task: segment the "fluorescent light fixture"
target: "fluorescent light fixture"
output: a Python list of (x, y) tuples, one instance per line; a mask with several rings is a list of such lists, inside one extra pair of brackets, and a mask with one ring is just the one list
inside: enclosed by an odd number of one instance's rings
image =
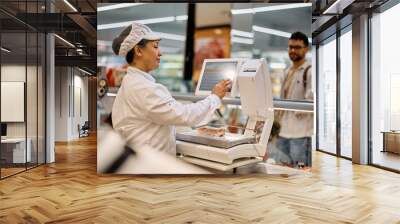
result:
[(243, 37), (252, 38), (254, 37), (254, 33), (250, 32), (241, 31), (241, 30), (232, 29), (231, 31), (231, 35), (234, 35)]
[(253, 39), (244, 38), (236, 37), (231, 37), (231, 42), (246, 44), (251, 45), (254, 43)]
[(89, 75), (93, 75), (91, 73), (78, 67), (78, 71), (79, 70), (84, 73)]
[(78, 12), (78, 10), (69, 2), (67, 1), (69, 0), (63, 0), (73, 11)]
[[(290, 38), (291, 34), (291, 33), (274, 29), (263, 27), (253, 25), (253, 27), (252, 27), (254, 31), (260, 32), (272, 35), (288, 38)], [(308, 39), (310, 43), (312, 42), (312, 38), (308, 38)]]
[(340, 1), (341, 0), (336, 0), (333, 4), (326, 9), (322, 14), (326, 14), (333, 9), (337, 7), (337, 6)]
[(116, 97), (118, 95), (115, 93), (108, 93), (110, 92), (106, 93), (107, 96)]
[(98, 13), (100, 11), (105, 11), (117, 9), (131, 7), (147, 4), (145, 3), (123, 3), (119, 4), (115, 4), (99, 7), (97, 9)]
[(353, 3), (356, 0), (337, 0), (325, 10), (324, 11), (322, 14), (339, 14), (343, 13), (343, 9), (344, 9)]
[(98, 40), (97, 41), (97, 45), (108, 46), (112, 46), (112, 41)]
[(235, 15), (242, 14), (246, 14), (262, 12), (273, 11), (290, 9), (294, 8), (309, 7), (313, 4), (309, 3), (295, 3), (293, 4), (287, 4), (277, 5), (262, 7), (251, 8), (243, 9), (233, 9), (232, 8), (231, 13)]
[(74, 45), (65, 39), (60, 36), (56, 34), (53, 35), (55, 36), (59, 39), (61, 40), (68, 45), (74, 48), (75, 48), (75, 45)]
[[(185, 41), (186, 39), (186, 37), (182, 35), (173, 34), (160, 32), (154, 32), (155, 34), (159, 36), (163, 39), (166, 39), (180, 41)], [(97, 40), (97, 45), (108, 46), (112, 46), (112, 41), (101, 40)], [(162, 47), (161, 51), (162, 50), (167, 50), (167, 51), (172, 49), (175, 50), (179, 50), (179, 48), (176, 48), (166, 49), (166, 47)]]
[(174, 18), (178, 21), (184, 21), (188, 19), (188, 15), (180, 15), (182, 16), (177, 16)]
[(254, 31), (260, 32), (273, 35), (289, 38), (290, 38), (291, 34), (291, 33), (274, 29), (267, 28), (253, 25), (252, 27)]
[(255, 12), (253, 8), (249, 8), (245, 9), (232, 9), (231, 12), (233, 15), (244, 14), (254, 14)]
[(11, 51), (9, 49), (2, 47), (0, 49), (5, 52), (10, 53)]
[(180, 41), (185, 41), (186, 39), (186, 37), (182, 35), (179, 35), (167, 33), (158, 32), (154, 32), (155, 34), (159, 36), (163, 39), (175, 40)]
[(161, 23), (170, 22), (187, 20), (187, 15), (183, 15), (179, 16), (175, 16), (165, 17), (146, 19), (142, 20), (128, 21), (115, 23), (103, 24), (97, 26), (97, 30), (111, 29), (116, 28), (125, 27), (132, 24), (133, 22), (137, 22), (143, 24), (148, 24)]

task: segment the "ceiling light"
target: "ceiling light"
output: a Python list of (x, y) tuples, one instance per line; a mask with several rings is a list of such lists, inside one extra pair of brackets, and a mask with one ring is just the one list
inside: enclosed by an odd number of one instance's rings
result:
[(350, 4), (354, 2), (354, 0), (337, 0), (327, 8), (322, 14), (339, 14), (343, 13), (343, 9), (350, 5)]
[(98, 40), (97, 41), (97, 45), (110, 46), (112, 46), (112, 41)]
[[(153, 33), (159, 36), (163, 39), (175, 40), (180, 41), (185, 41), (186, 39), (187, 38), (183, 35), (172, 34), (168, 33), (159, 32), (155, 32)], [(97, 45), (108, 46), (112, 46), (112, 41), (101, 40), (97, 40)]]
[(2, 47), (0, 49), (5, 52), (8, 53), (10, 53), (12, 51), (6, 48)]
[[(252, 27), (254, 31), (260, 32), (272, 35), (279, 36), (287, 38), (290, 38), (291, 34), (291, 33), (274, 29), (262, 27), (253, 25), (253, 27)], [(312, 42), (312, 39), (310, 38), (308, 38), (309, 42)]]
[(244, 38), (236, 37), (231, 37), (231, 42), (246, 44), (251, 45), (254, 43), (253, 39)]
[(183, 21), (188, 19), (188, 15), (180, 15), (182, 16), (177, 16), (174, 18), (178, 21)]
[(61, 40), (68, 45), (74, 48), (75, 48), (75, 45), (74, 45), (65, 39), (60, 36), (56, 34), (54, 34), (54, 36)]
[(254, 33), (250, 32), (241, 31), (241, 30), (232, 29), (231, 31), (231, 35), (241, 36), (243, 37), (252, 38), (254, 37)]
[(231, 13), (235, 15), (242, 14), (246, 14), (262, 12), (273, 11), (290, 9), (294, 8), (309, 7), (313, 4), (309, 3), (295, 3), (293, 4), (287, 4), (277, 5), (262, 7), (251, 8), (243, 9), (233, 9), (232, 8)]
[(97, 11), (99, 12), (100, 11), (105, 11), (117, 9), (131, 7), (147, 4), (145, 3), (123, 3), (119, 4), (116, 4), (110, 5), (99, 7), (97, 7)]
[(252, 27), (254, 31), (260, 32), (273, 35), (289, 38), (290, 38), (291, 34), (292, 33), (287, 32), (274, 29), (267, 28), (258, 26), (253, 25), (255, 26)]
[(250, 8), (246, 9), (232, 9), (231, 12), (233, 15), (242, 14), (253, 14), (255, 13), (253, 8)]
[(92, 73), (89, 73), (89, 72), (78, 67), (78, 71), (79, 70), (84, 73), (90, 75), (92, 75)]
[(64, 0), (64, 1), (73, 11), (78, 12), (78, 10), (69, 2), (67, 1), (69, 0)]
[(155, 18), (140, 20), (128, 21), (115, 23), (103, 24), (97, 26), (97, 30), (111, 29), (116, 28), (125, 27), (130, 25), (134, 22), (135, 22), (143, 24), (150, 24), (159, 23), (170, 22), (187, 20), (187, 15), (182, 15), (180, 16), (175, 16)]
[(175, 40), (180, 41), (185, 41), (186, 39), (186, 37), (182, 35), (179, 35), (167, 33), (158, 32), (154, 32), (155, 34), (159, 36), (163, 39)]

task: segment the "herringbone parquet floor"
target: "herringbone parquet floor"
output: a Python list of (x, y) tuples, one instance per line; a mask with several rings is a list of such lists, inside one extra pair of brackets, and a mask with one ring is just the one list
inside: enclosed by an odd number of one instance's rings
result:
[(175, 223), (373, 223), (400, 223), (400, 175), (367, 166), (352, 165), (351, 162), (320, 153), (315, 153), (312, 174), (284, 175), (257, 175), (217, 177), (170, 177), (97, 175), (96, 170), (96, 141), (95, 136), (66, 144), (56, 144), (56, 163), (40, 167), (7, 179), (0, 181), (0, 223)]

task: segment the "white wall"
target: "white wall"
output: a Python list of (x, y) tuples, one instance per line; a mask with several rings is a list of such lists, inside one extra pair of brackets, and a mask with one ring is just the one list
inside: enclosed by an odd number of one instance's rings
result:
[[(2, 65), (1, 68), (1, 81), (18, 81), (25, 82), (25, 78), (26, 70), (25, 66), (17, 65)], [(18, 122), (14, 123), (7, 123), (7, 137), (25, 137), (25, 123), (21, 122)], [(1, 108), (1, 110), (5, 110), (8, 108)]]
[[(1, 68), (1, 81), (13, 81), (26, 82), (25, 78), (26, 72), (26, 67), (21, 65), (2, 65)], [(23, 122), (10, 122), (12, 123), (7, 123), (7, 136), (10, 137), (25, 137), (25, 123)], [(29, 92), (30, 89), (28, 89), (27, 97), (36, 97), (36, 89), (34, 89), (34, 92)], [(36, 74), (36, 70), (37, 69), (32, 66), (28, 66), (27, 68), (28, 74), (34, 73), (33, 72), (34, 68)], [(29, 113), (28, 116), (28, 121), (30, 121), (34, 118), (29, 117), (30, 115)], [(7, 108), (1, 108), (1, 110), (7, 110)], [(31, 102), (32, 100), (27, 99), (27, 102)], [(36, 82), (33, 84), (36, 85)]]
[(56, 67), (56, 81), (55, 108), (56, 130), (55, 141), (67, 141), (79, 138), (78, 128), (78, 124), (83, 125), (88, 119), (88, 78), (77, 69), (69, 67)]
[[(21, 109), (26, 110), (27, 120), (24, 122), (7, 122), (7, 137), (14, 138), (25, 138), (25, 134), (31, 141), (30, 142), (31, 153), (33, 162), (36, 162), (36, 158), (39, 158), (40, 163), (44, 162), (44, 153), (45, 148), (44, 137), (44, 127), (45, 123), (44, 118), (44, 86), (43, 79), (44, 75), (40, 66), (28, 66), (17, 64), (5, 64), (1, 66), (1, 81), (22, 82), (26, 82), (26, 106)], [(1, 110), (10, 110), (10, 108), (1, 108)], [(37, 152), (40, 155), (37, 157)], [(27, 82), (25, 79), (27, 76)], [(6, 111), (9, 112), (13, 111)]]
[(69, 69), (66, 67), (56, 67), (55, 70), (55, 141), (68, 141), (68, 133), (69, 101), (69, 95), (68, 97), (69, 90), (70, 78), (69, 73)]

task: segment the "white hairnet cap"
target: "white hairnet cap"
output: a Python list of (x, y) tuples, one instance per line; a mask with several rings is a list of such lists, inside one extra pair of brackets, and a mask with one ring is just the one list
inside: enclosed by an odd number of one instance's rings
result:
[(151, 30), (148, 26), (138, 23), (134, 22), (120, 33), (120, 35), (113, 40), (112, 48), (115, 54), (125, 57), (129, 51), (143, 39), (148, 40), (160, 40), (161, 38)]

